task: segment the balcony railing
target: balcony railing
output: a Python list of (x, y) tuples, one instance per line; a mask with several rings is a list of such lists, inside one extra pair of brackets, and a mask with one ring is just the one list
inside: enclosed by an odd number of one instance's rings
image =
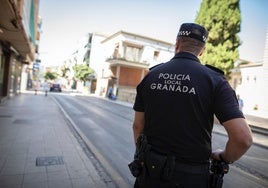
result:
[(134, 67), (138, 67), (147, 68), (149, 67), (149, 63), (147, 62), (146, 62), (130, 61), (125, 58), (120, 57), (122, 58), (109, 57), (111, 58), (107, 58), (106, 61), (110, 63), (110, 66), (121, 65), (129, 66)]

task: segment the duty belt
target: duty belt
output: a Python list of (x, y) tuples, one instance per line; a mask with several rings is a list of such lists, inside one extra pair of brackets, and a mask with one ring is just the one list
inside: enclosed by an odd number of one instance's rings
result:
[(178, 172), (182, 172), (194, 174), (199, 174), (208, 173), (209, 171), (209, 164), (193, 165), (186, 164), (177, 162), (175, 164), (175, 171)]

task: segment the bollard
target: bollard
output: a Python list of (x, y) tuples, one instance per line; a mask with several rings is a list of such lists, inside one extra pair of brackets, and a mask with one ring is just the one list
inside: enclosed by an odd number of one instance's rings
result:
[(35, 88), (35, 95), (37, 95), (37, 90)]
[(45, 96), (47, 96), (47, 89), (45, 92)]

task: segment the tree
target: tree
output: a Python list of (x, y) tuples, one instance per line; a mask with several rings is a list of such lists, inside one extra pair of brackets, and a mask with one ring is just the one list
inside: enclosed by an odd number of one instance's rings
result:
[(224, 71), (228, 77), (229, 70), (233, 68), (235, 61), (239, 58), (238, 48), (241, 44), (240, 39), (237, 34), (240, 32), (241, 18), (239, 3), (239, 0), (203, 0), (199, 11), (195, 21), (197, 23), (204, 26), (209, 32), (206, 49), (204, 53), (200, 58), (203, 63), (212, 65)]
[(64, 65), (61, 69), (61, 74), (62, 72), (61, 77), (66, 78), (68, 78), (68, 74), (67, 74), (70, 70), (71, 69), (65, 66), (67, 65)]
[(83, 81), (83, 82), (91, 80), (94, 74), (94, 70), (87, 66), (88, 65), (82, 64), (78, 64), (80, 65), (74, 65), (73, 68), (74, 72), (74, 76), (76, 80)]
[(45, 79), (48, 80), (55, 80), (57, 77), (57, 73), (55, 72), (46, 72), (44, 76)]

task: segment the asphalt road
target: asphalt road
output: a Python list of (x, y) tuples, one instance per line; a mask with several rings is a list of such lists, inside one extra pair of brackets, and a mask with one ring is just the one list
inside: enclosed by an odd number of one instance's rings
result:
[[(110, 175), (113, 180), (122, 188), (133, 187), (134, 178), (130, 174), (127, 164), (132, 161), (134, 149), (132, 130), (132, 124), (134, 112), (131, 107), (128, 107), (99, 98), (87, 96), (78, 96), (62, 94), (54, 94), (50, 96), (55, 98), (58, 103), (75, 126), (86, 139), (89, 146), (100, 162)], [(245, 188), (264, 188), (268, 187), (268, 152), (267, 148), (260, 147), (257, 145), (253, 145), (247, 153), (241, 159), (230, 166), (230, 172), (224, 176), (224, 188), (242, 187)], [(213, 133), (213, 148), (223, 148), (227, 139), (226, 135)], [(254, 133), (254, 137), (259, 136)]]

